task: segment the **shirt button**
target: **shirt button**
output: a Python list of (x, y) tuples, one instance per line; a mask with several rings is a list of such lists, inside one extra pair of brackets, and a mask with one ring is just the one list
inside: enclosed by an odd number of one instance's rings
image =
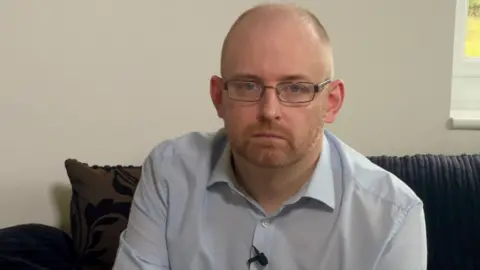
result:
[(265, 229), (270, 223), (270, 221), (265, 219), (265, 220), (262, 221), (261, 224)]

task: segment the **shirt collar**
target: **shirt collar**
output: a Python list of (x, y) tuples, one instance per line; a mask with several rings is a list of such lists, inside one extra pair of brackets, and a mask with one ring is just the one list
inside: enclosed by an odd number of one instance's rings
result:
[(231, 153), (229, 144), (225, 143), (222, 147), (218, 147), (215, 152), (216, 152), (218, 157), (218, 152), (222, 152), (221, 153), (213, 168), (213, 170), (207, 184), (207, 187), (210, 187), (217, 183), (223, 182), (225, 183), (232, 184), (235, 178), (231, 162), (230, 161), (230, 155)]
[[(333, 209), (335, 208), (335, 199), (334, 180), (331, 161), (331, 151), (327, 136), (323, 136), (322, 152), (318, 161), (311, 179), (307, 184), (303, 194), (304, 197), (308, 197), (322, 202)], [(227, 183), (232, 189), (234, 185), (235, 179), (230, 157), (231, 153), (229, 144), (227, 142), (217, 150), (222, 152), (213, 168), (213, 170), (206, 187), (208, 188), (219, 182)]]
[(308, 183), (306, 190), (303, 196), (311, 198), (322, 202), (333, 209), (335, 208), (335, 198), (334, 177), (332, 164), (331, 159), (331, 150), (329, 142), (327, 137), (323, 135), (323, 141), (322, 150), (321, 154), (314, 171), (311, 179)]

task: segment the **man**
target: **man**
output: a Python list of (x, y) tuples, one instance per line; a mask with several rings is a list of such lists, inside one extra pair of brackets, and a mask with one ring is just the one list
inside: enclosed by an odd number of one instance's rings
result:
[(333, 58), (328, 36), (320, 22), (308, 11), (289, 5), (270, 4), (258, 6), (244, 13), (235, 23), (225, 39), (221, 63), (221, 77), (212, 76), (210, 86), (211, 98), (219, 116), (224, 122), (224, 129), (212, 134), (191, 133), (159, 144), (150, 154), (144, 163), (142, 177), (134, 197), (128, 226), (121, 236), (115, 269), (161, 269), (184, 270), (271, 269), (280, 270), (308, 269), (345, 270), (408, 270), (425, 269), (427, 260), (425, 222), (422, 202), (402, 181), (375, 165), (324, 129), (324, 124), (333, 122), (343, 103), (344, 83), (333, 78)]

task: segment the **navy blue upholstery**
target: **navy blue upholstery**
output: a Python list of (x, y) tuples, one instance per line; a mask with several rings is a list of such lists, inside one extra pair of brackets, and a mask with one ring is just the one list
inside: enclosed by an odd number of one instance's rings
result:
[(414, 190), (419, 197), (423, 200), (426, 218), (428, 249), (428, 270), (480, 270), (480, 254), (477, 249), (480, 243), (480, 154), (465, 155), (452, 156), (440, 155), (418, 155), (397, 157), (387, 156), (369, 157), (373, 162), (396, 175)]
[(0, 229), (0, 269), (31, 270), (41, 270), (39, 269), (58, 270), (77, 269), (73, 249), (73, 244), (71, 239), (66, 233), (59, 229), (44, 225), (38, 224), (25, 224), (16, 226)]

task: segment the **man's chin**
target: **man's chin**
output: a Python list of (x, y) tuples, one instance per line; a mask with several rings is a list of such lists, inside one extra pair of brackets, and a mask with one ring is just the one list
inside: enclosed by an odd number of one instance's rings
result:
[(276, 149), (256, 149), (256, 151), (252, 151), (246, 155), (246, 159), (251, 163), (259, 167), (272, 168), (277, 168), (287, 166), (289, 162), (288, 156), (284, 153)]

